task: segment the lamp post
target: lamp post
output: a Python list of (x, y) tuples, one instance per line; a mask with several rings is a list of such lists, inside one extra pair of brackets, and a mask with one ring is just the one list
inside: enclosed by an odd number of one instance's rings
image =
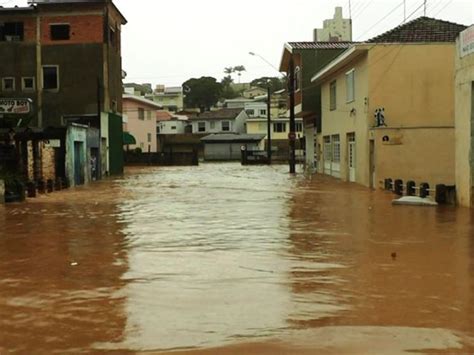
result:
[[(254, 52), (249, 52), (250, 55), (258, 57), (282, 75), (288, 80), (288, 86), (290, 102), (290, 131), (288, 136), (289, 140), (289, 166), (290, 174), (296, 174), (296, 134), (295, 111), (294, 107), (295, 103), (295, 89), (294, 66), (294, 61), (292, 56), (289, 64), (289, 76), (283, 74), (272, 64), (262, 56)], [(271, 160), (271, 139), (270, 135), (271, 131), (271, 125), (270, 102), (271, 98), (270, 93), (270, 85), (268, 88), (267, 124), (268, 136), (268, 156)]]

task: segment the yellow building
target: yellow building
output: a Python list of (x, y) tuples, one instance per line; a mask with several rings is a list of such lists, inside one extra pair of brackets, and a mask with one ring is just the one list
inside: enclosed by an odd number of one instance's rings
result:
[(474, 179), (474, 158), (473, 154), (474, 140), (474, 77), (474, 26), (471, 26), (460, 34), (457, 41), (456, 66), (455, 97), (456, 139), (456, 182), (458, 203), (463, 206), (470, 207), (474, 205), (473, 185)]
[(382, 187), (385, 179), (401, 179), (405, 182), (413, 179), (417, 185), (425, 181), (432, 187), (438, 184), (455, 185), (454, 160), (454, 69), (455, 39), (465, 26), (425, 17), (421, 17), (363, 43), (354, 45), (311, 78), (314, 83), (322, 85), (322, 132), (318, 137), (318, 149), (323, 161), (318, 164), (319, 172), (332, 175), (346, 181), (355, 182), (373, 188)]

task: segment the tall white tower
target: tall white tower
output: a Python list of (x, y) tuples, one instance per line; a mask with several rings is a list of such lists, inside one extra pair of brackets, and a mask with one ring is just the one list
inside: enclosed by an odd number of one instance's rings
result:
[(352, 19), (343, 19), (343, 11), (342, 7), (335, 7), (335, 14), (333, 19), (329, 19), (324, 21), (322, 29), (314, 29), (314, 42), (323, 42), (352, 41)]

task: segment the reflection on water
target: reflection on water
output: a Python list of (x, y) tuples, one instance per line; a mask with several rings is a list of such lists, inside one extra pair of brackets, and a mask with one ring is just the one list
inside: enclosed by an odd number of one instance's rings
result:
[[(474, 256), (472, 215), (469, 210), (441, 208), (391, 207), (392, 196), (319, 176), (311, 179), (288, 176), (286, 166), (242, 167), (237, 164), (206, 164), (199, 167), (138, 169), (130, 170), (125, 178), (96, 184), (87, 188), (58, 193), (26, 204), (0, 207), (0, 273), (0, 351), (58, 353), (148, 351), (217, 347), (197, 354), (218, 354), (395, 353), (414, 350), (473, 352), (474, 322)], [(241, 347), (232, 344), (255, 344)]]

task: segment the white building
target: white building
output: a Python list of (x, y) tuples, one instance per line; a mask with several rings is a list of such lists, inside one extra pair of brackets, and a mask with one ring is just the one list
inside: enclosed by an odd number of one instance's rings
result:
[(352, 41), (352, 19), (343, 19), (343, 11), (342, 7), (335, 7), (335, 14), (333, 19), (329, 19), (324, 21), (322, 29), (314, 29), (314, 42), (348, 42)]
[(228, 133), (246, 133), (246, 123), (248, 119), (248, 116), (243, 108), (233, 109), (226, 108), (216, 111), (210, 111), (199, 114), (189, 119), (192, 124), (192, 133), (195, 134)]

